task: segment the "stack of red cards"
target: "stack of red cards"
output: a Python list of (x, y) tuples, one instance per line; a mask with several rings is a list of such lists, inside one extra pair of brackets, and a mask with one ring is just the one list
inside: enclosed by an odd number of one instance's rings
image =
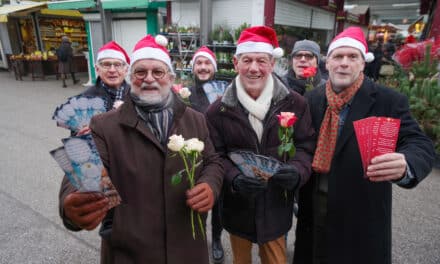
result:
[(355, 132), (358, 143), (364, 171), (364, 175), (371, 160), (375, 157), (383, 154), (395, 152), (396, 145), (400, 126), (400, 119), (396, 119), (385, 117), (377, 117), (373, 116), (353, 122)]

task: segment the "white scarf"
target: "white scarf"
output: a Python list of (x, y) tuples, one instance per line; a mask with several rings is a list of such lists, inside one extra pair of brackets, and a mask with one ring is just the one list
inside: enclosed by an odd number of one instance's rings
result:
[(237, 90), (237, 97), (240, 102), (249, 112), (248, 118), (252, 127), (256, 133), (260, 143), (261, 141), (263, 130), (263, 121), (270, 107), (271, 102), (273, 93), (274, 85), (273, 79), (270, 74), (265, 85), (262, 92), (259, 97), (255, 100), (251, 97), (247, 93), (241, 83), (239, 76), (237, 76), (235, 81)]

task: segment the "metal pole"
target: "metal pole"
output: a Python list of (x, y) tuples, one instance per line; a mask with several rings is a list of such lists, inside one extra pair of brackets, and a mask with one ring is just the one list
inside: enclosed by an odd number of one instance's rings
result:
[(210, 33), (212, 28), (212, 0), (200, 0), (200, 37), (201, 45), (205, 45), (208, 44), (209, 36)]

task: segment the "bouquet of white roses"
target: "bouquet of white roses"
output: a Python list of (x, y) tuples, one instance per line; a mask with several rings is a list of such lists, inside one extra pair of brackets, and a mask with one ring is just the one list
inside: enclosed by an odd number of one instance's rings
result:
[[(195, 186), (195, 171), (197, 167), (201, 164), (201, 161), (197, 163), (197, 160), (204, 148), (204, 143), (197, 138), (193, 138), (186, 140), (180, 135), (173, 135), (169, 137), (169, 142), (167, 146), (170, 150), (179, 154), (182, 159), (184, 163), (185, 168), (173, 175), (171, 180), (173, 185), (177, 185), (182, 181), (183, 173), (184, 172), (186, 173), (189, 183), (191, 189)], [(205, 232), (200, 214), (197, 212), (197, 218), (202, 236), (205, 240)], [(191, 208), (191, 219), (192, 235), (195, 240), (194, 216), (194, 212)]]

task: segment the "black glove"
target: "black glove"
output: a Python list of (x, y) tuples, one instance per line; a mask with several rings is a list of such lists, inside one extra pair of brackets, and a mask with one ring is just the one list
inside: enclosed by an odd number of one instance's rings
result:
[(294, 165), (283, 165), (271, 178), (271, 180), (283, 188), (287, 190), (293, 190), (299, 185), (300, 179), (300, 175), (297, 169)]
[(263, 191), (267, 188), (267, 181), (266, 181), (262, 178), (255, 178), (246, 176), (242, 174), (239, 174), (233, 178), (232, 185), (233, 190), (242, 194), (248, 195), (252, 194), (256, 194)]

